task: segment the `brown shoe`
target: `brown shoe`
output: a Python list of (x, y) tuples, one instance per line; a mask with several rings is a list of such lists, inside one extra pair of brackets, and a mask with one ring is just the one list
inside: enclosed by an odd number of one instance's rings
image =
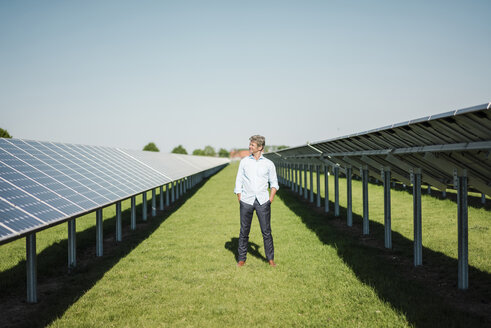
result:
[(269, 260), (269, 265), (273, 267), (276, 267), (276, 262), (275, 264), (274, 260)]
[(239, 261), (237, 264), (238, 267), (241, 267), (245, 265), (245, 261)]

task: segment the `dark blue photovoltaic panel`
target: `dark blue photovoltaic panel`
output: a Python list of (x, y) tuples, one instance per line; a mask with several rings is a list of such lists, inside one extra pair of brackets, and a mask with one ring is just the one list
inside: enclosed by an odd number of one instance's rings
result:
[(112, 186), (105, 181), (100, 175), (101, 173), (95, 168), (88, 163), (86, 159), (70, 150), (66, 145), (55, 143), (43, 143), (43, 145), (52, 150), (59, 156), (63, 158), (62, 163), (71, 168), (78, 171), (82, 175), (91, 181), (87, 186), (109, 200), (114, 199), (118, 199), (119, 197), (116, 192), (111, 190)]
[[(12, 235), (12, 232), (9, 230), (0, 225), (0, 240), (1, 240), (8, 237), (8, 236)], [(4, 216), (3, 215), (3, 214), (0, 210), (0, 217)]]
[[(13, 230), (19, 232), (30, 230), (40, 227), (44, 225), (44, 223), (38, 220), (33, 218), (19, 209), (13, 206), (7, 202), (0, 198), (0, 223)], [(7, 234), (12, 234), (12, 232), (4, 228), (0, 224), (0, 228), (4, 229), (1, 233), (0, 240), (3, 238), (3, 231), (5, 230)]]
[[(131, 151), (127, 152), (119, 149), (99, 146), (90, 146), (0, 138), (0, 243), (20, 237), (32, 231), (36, 231), (55, 224), (127, 198), (186, 176), (198, 173), (226, 163), (223, 159), (206, 159), (193, 156), (178, 158), (169, 154), (152, 154), (145, 152)], [(181, 175), (170, 176), (166, 170), (179, 170)]]
[(114, 149), (108, 149), (107, 152), (112, 155), (116, 158), (127, 161), (128, 164), (127, 167), (130, 172), (141, 181), (144, 186), (144, 189), (149, 189), (149, 186), (151, 186), (153, 181), (157, 181), (162, 185), (173, 181), (166, 176), (166, 175), (158, 173), (153, 170), (149, 169), (149, 166), (142, 163), (133, 157), (127, 154), (120, 150)]
[(71, 184), (70, 186), (86, 197), (99, 205), (107, 204), (110, 199), (102, 195), (107, 191), (82, 174), (83, 170), (50, 148), (45, 145), (49, 143), (42, 143), (34, 141), (25, 141), (30, 145), (38, 149), (51, 158), (51, 162), (47, 162), (61, 172), (79, 183), (83, 186), (80, 188)]
[(104, 185), (107, 185), (121, 198), (131, 193), (127, 186), (121, 181), (121, 177), (118, 177), (117, 171), (112, 169), (108, 166), (99, 158), (93, 156), (93, 155), (86, 152), (83, 146), (66, 145), (71, 151), (84, 158), (86, 163), (94, 168), (98, 173), (101, 178), (104, 182)]
[(47, 152), (48, 149), (40, 149), (43, 147), (34, 143), (36, 142), (25, 142), (21, 140), (14, 140), (25, 144), (18, 144), (18, 146), (24, 149), (47, 165), (44, 171), (47, 175), (51, 176), (76, 192), (83, 197), (79, 205), (87, 209), (96, 207), (107, 202), (107, 199), (87, 187), (88, 180), (76, 171), (62, 164), (57, 160), (49, 156)]
[(8, 149), (12, 155), (4, 153), (0, 148), (0, 156), (6, 164), (10, 165), (13, 169), (21, 172), (26, 176), (34, 180), (41, 185), (68, 200), (73, 205), (70, 210), (68, 208), (69, 213), (63, 210), (62, 211), (68, 214), (73, 214), (85, 209), (82, 205), (89, 205), (86, 209), (94, 207), (94, 203), (78, 194), (52, 177), (43, 172), (41, 169), (48, 170), (48, 166), (42, 162), (15, 147), (16, 149), (12, 151)]
[(133, 159), (127, 158), (119, 158), (115, 156), (115, 154), (110, 152), (110, 148), (102, 151), (97, 147), (81, 146), (87, 153), (95, 157), (100, 159), (108, 169), (108, 170), (112, 170), (115, 175), (117, 172), (117, 179), (125, 186), (125, 190), (132, 194), (145, 189), (144, 179), (139, 175), (141, 171), (139, 172), (137, 171), (131, 172), (129, 168), (129, 162)]
[[(0, 156), (4, 162), (0, 162), (0, 170), (2, 178), (21, 189), (25, 192), (58, 209), (65, 214), (72, 215), (84, 211), (81, 207), (66, 199), (50, 190), (46, 187), (28, 178), (31, 176), (35, 179), (39, 178), (43, 173), (36, 171), (31, 167), (21, 162), (17, 159), (7, 154), (3, 153), (4, 151), (0, 149)], [(19, 173), (19, 171), (24, 173)]]
[[(89, 153), (89, 151), (106, 163), (111, 168), (115, 170), (119, 175), (119, 176), (125, 183), (132, 184), (140, 190), (150, 189), (153, 185), (155, 183), (159, 184), (163, 177), (152, 176), (148, 174), (148, 168), (139, 163), (132, 158), (127, 156), (125, 156), (116, 150), (110, 148), (96, 147), (83, 146)], [(123, 168), (120, 163), (125, 163)]]
[(18, 207), (40, 219), (45, 222), (49, 222), (55, 220), (60, 219), (66, 216), (62, 213), (52, 208), (8, 183), (0, 179), (0, 193), (1, 197)]

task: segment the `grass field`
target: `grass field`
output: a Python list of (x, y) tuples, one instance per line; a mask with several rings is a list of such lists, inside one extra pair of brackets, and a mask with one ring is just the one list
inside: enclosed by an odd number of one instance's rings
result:
[[(275, 247), (276, 268), (269, 267), (266, 261), (258, 221), (254, 219), (251, 231), (248, 259), (244, 267), (238, 269), (235, 264), (239, 230), (238, 205), (233, 189), (237, 165), (230, 165), (182, 198), (174, 205), (146, 223), (139, 222), (136, 231), (129, 231), (128, 203), (123, 204), (124, 235), (122, 244), (114, 241), (114, 209), (104, 210), (105, 256), (95, 259), (95, 213), (77, 220), (78, 268), (70, 274), (66, 273), (66, 224), (38, 233), (39, 304), (25, 305), (25, 239), (0, 246), (0, 308), (5, 326), (98, 327), (248, 327), (253, 326), (276, 327), (405, 327), (409, 326), (464, 327), (489, 325), (491, 274), (489, 231), (491, 224), (489, 208), (469, 208), (470, 290), (461, 292), (449, 284), (456, 284), (456, 205), (452, 201), (423, 196), (423, 267), (412, 267), (412, 197), (407, 191), (392, 191), (393, 238), (394, 250), (383, 250), (383, 219), (382, 186), (370, 185), (370, 205), (371, 233), (369, 237), (361, 237), (361, 187), (359, 181), (353, 181), (354, 226), (347, 230), (342, 219), (335, 219), (309, 205), (283, 187), (272, 205), (272, 225)], [(341, 218), (345, 213), (345, 184), (341, 183)]]

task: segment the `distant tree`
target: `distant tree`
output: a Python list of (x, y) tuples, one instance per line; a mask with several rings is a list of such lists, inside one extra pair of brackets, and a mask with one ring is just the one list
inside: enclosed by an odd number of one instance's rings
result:
[(226, 149), (222, 148), (220, 148), (219, 153), (218, 152), (219, 157), (223, 157), (227, 158), (231, 155), (230, 154)]
[(192, 154), (195, 155), (199, 156), (203, 156), (205, 155), (204, 150), (200, 149), (195, 149)]
[(8, 132), (8, 131), (1, 128), (0, 129), (0, 137), (3, 138), (12, 138), (12, 137)]
[(208, 145), (204, 149), (204, 155), (207, 156), (214, 156), (212, 157), (216, 156), (216, 152), (214, 148), (213, 147)]
[(289, 146), (285, 145), (280, 145), (282, 146), (278, 146), (277, 150), (280, 150), (289, 148)]
[(159, 152), (159, 150), (155, 143), (153, 142), (149, 142), (145, 147), (144, 145), (143, 151), (148, 151)]
[(186, 150), (182, 145), (179, 145), (173, 149), (171, 153), (184, 154), (188, 154)]

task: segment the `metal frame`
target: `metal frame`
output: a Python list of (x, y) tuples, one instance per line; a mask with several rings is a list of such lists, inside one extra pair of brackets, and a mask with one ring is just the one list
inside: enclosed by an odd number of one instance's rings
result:
[[(440, 189), (445, 198), (447, 188), (458, 189), (458, 206), (459, 228), (458, 246), (459, 252), (459, 289), (468, 289), (468, 239), (467, 190), (481, 193), (481, 203), (485, 203), (487, 194), (491, 194), (491, 110), (491, 103), (475, 106), (387, 126), (381, 128), (290, 148), (263, 155), (276, 163), (294, 163), (291, 182), (292, 189), (306, 198), (306, 194), (302, 190), (302, 180), (301, 171), (304, 165), (322, 162), (324, 166), (325, 182), (325, 212), (329, 214), (329, 192), (328, 171), (330, 166), (335, 176), (335, 216), (339, 215), (339, 199), (338, 190), (339, 169), (347, 175), (347, 226), (352, 225), (351, 182), (352, 172), (350, 167), (360, 167), (363, 186), (363, 234), (369, 234), (368, 199), (368, 179), (372, 177), (384, 183), (384, 208), (385, 248), (392, 248), (391, 223), (390, 184), (392, 179), (413, 187), (414, 266), (422, 265), (421, 186), (427, 185), (427, 192), (431, 194), (432, 188)], [(300, 177), (296, 179), (298, 172)]]

